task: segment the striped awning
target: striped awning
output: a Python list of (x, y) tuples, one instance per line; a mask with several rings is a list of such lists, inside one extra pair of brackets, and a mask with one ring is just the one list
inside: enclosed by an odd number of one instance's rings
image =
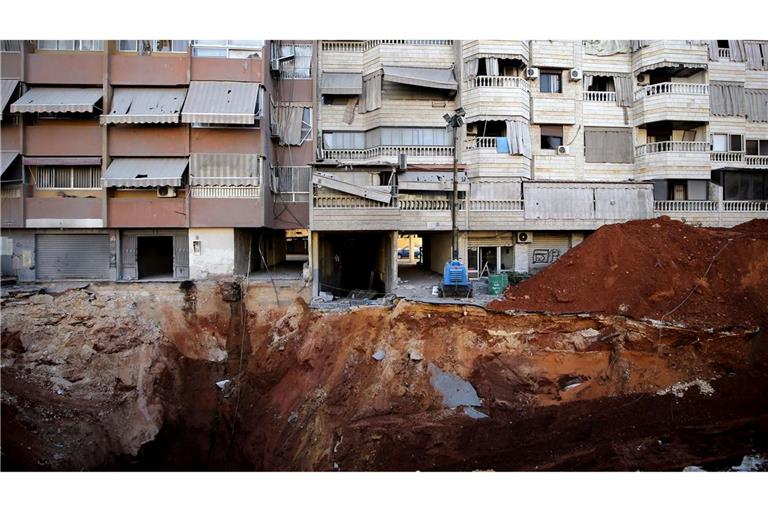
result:
[(15, 79), (2, 79), (0, 82), (0, 99), (1, 103), (0, 114), (0, 119), (2, 119), (2, 113), (5, 109), (11, 97), (18, 86), (19, 80)]
[(112, 100), (112, 106), (109, 113), (101, 116), (101, 124), (130, 124), (153, 123), (178, 123), (182, 107), (187, 93), (186, 88), (116, 88)]
[(18, 100), (11, 105), (11, 112), (16, 113), (89, 113), (93, 112), (95, 105), (102, 97), (102, 88), (59, 88), (37, 87), (31, 89)]
[(688, 63), (664, 60), (662, 61), (642, 66), (633, 71), (635, 75), (640, 74), (654, 69), (663, 68), (707, 69), (707, 63)]
[(195, 186), (260, 186), (260, 155), (256, 154), (212, 153), (193, 153), (190, 158), (190, 185)]
[(253, 125), (260, 114), (259, 109), (260, 101), (260, 85), (256, 83), (205, 81), (192, 81), (187, 96), (182, 112), (182, 123), (203, 123)]
[(392, 82), (423, 87), (450, 90), (457, 90), (457, 82), (455, 78), (453, 68), (441, 69), (414, 67), (384, 66), (383, 70), (384, 74), (384, 81)]
[(102, 181), (106, 187), (115, 187), (136, 188), (166, 186), (178, 187), (182, 186), (182, 178), (188, 164), (188, 158), (115, 158), (110, 164)]
[(324, 72), (321, 78), (320, 93), (328, 95), (358, 95), (362, 94), (362, 73), (330, 73)]

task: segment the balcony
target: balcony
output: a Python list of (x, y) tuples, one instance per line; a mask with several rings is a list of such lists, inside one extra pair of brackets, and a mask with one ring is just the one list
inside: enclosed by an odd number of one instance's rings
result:
[(635, 146), (635, 167), (637, 178), (643, 180), (676, 178), (693, 179), (709, 179), (711, 168), (709, 143), (702, 141), (666, 141)]
[(315, 195), (313, 199), (313, 206), (310, 218), (310, 226), (312, 230), (343, 231), (378, 230), (399, 230), (400, 209), (390, 204), (352, 195), (338, 195)]
[[(419, 199), (404, 199), (398, 198), (397, 203), (400, 213), (399, 230), (450, 230), (452, 226), (450, 193), (444, 193), (435, 198)], [(461, 226), (465, 226), (466, 216), (462, 202), (457, 223)]]
[(493, 56), (501, 58), (518, 59), (527, 64), (529, 53), (529, 48), (528, 41), (524, 40), (471, 40), (463, 42), (462, 47), (462, 57), (465, 59), (476, 57), (481, 58), (485, 56)]
[(696, 122), (705, 123), (709, 121), (710, 108), (709, 97), (709, 86), (705, 84), (666, 82), (644, 86), (634, 93), (633, 120), (635, 126), (640, 126), (653, 122), (670, 120)]
[(613, 91), (582, 91), (583, 105), (583, 118), (585, 125), (592, 126), (616, 126), (627, 125), (629, 121), (628, 116), (624, 107), (620, 107), (617, 103), (617, 94)]
[(504, 119), (511, 116), (518, 116), (526, 119), (530, 118), (530, 95), (528, 81), (518, 77), (496, 76), (479, 76), (473, 79), (465, 81), (465, 89), (463, 93), (463, 105), (467, 113), (466, 118), (467, 122), (485, 119)]
[(497, 151), (497, 137), (475, 137), (466, 141), (462, 160), (467, 166), (467, 173), (470, 178), (489, 177), (530, 177), (530, 159), (521, 155), (515, 155)]
[(476, 230), (508, 230), (516, 224), (520, 228), (524, 222), (524, 201), (521, 199), (473, 199), (469, 201), (468, 219), (469, 229)]
[(359, 164), (382, 163), (397, 164), (399, 154), (407, 154), (408, 164), (449, 164), (453, 163), (454, 148), (450, 146), (378, 146), (373, 148), (363, 149), (322, 149), (323, 158), (327, 160), (337, 160), (341, 162), (349, 162)]
[(654, 201), (654, 215), (665, 215), (692, 224), (713, 227), (732, 227), (736, 225), (756, 218), (763, 219), (768, 219), (768, 201)]
[(320, 48), (323, 53), (323, 68), (325, 72), (362, 71), (367, 73), (379, 68), (383, 65), (396, 66), (420, 66), (442, 68), (451, 66), (454, 62), (454, 55), (453, 40), (391, 40), (337, 41), (323, 41)]
[(668, 66), (669, 67), (681, 66), (693, 69), (706, 69), (708, 60), (708, 48), (705, 44), (695, 43), (683, 40), (655, 40), (632, 54), (632, 70), (636, 75), (651, 69)]
[(747, 155), (743, 152), (732, 151), (718, 152), (712, 151), (710, 155), (711, 164), (713, 169), (729, 168), (734, 167), (752, 169), (768, 169), (768, 155)]

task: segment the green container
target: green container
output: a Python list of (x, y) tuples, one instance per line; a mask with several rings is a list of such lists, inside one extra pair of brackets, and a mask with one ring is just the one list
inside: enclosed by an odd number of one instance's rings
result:
[(488, 293), (492, 295), (498, 295), (504, 292), (504, 291), (508, 285), (508, 277), (506, 273), (501, 274), (489, 275), (488, 280)]

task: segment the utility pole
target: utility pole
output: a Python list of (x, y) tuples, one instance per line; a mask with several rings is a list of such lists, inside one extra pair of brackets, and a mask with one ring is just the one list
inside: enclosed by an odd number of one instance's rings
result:
[(459, 204), (458, 197), (458, 129), (465, 124), (463, 119), (465, 112), (463, 108), (459, 107), (453, 114), (447, 113), (443, 115), (444, 120), (446, 121), (447, 125), (453, 128), (454, 156), (453, 154), (453, 192), (451, 202), (452, 234), (452, 258), (457, 261), (459, 257), (458, 238), (458, 232), (457, 221)]

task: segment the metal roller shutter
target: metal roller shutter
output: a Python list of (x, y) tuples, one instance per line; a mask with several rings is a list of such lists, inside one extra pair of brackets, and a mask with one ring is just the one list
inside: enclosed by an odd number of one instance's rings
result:
[(41, 280), (50, 279), (109, 279), (110, 245), (108, 234), (58, 234), (56, 235), (36, 235), (36, 253), (37, 279)]
[(569, 234), (545, 234), (533, 232), (533, 241), (530, 245), (529, 252), (529, 268), (532, 273), (541, 270), (561, 257), (570, 247)]

